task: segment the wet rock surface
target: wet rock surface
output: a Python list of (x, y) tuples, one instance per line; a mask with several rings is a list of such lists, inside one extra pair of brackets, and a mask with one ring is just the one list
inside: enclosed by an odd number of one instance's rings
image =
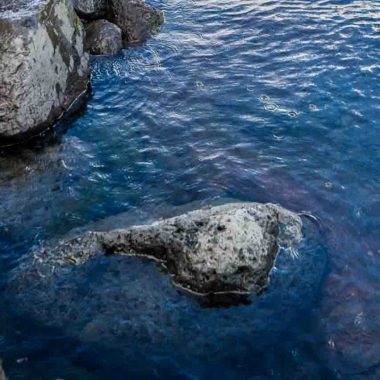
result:
[(105, 15), (107, 8), (107, 1), (105, 0), (73, 0), (74, 7), (76, 11), (80, 17), (91, 19), (101, 18)]
[(184, 287), (200, 293), (237, 292), (249, 292), (258, 293), (267, 286), (269, 274), (274, 264), (280, 245), (291, 247), (301, 240), (301, 219), (293, 213), (273, 204), (237, 203), (198, 210), (176, 217), (156, 222), (146, 226), (139, 226), (107, 232), (90, 232), (69, 241), (63, 241), (56, 247), (42, 249), (40, 260), (46, 261), (51, 260), (60, 265), (75, 264), (83, 264), (91, 259), (104, 255), (116, 254), (123, 255), (140, 255), (156, 259), (163, 263), (173, 277), (174, 281)]
[(4, 2), (0, 3), (0, 140), (5, 143), (12, 142), (36, 133), (51, 125), (85, 93), (88, 85), (90, 69), (88, 63), (88, 56), (84, 51), (83, 41), (84, 31), (81, 21), (74, 11), (71, 0), (42, 0), (27, 2), (17, 0), (10, 6)]
[(119, 27), (103, 19), (94, 21), (88, 24), (86, 28), (86, 41), (85, 45), (88, 52), (93, 55), (114, 55), (120, 52), (122, 48), (122, 33)]
[[(84, 28), (80, 17), (84, 18), (86, 23), (93, 19), (98, 19), (88, 25), (86, 47), (92, 55), (115, 55), (122, 49), (122, 39), (127, 45), (144, 41), (150, 36), (156, 33), (163, 22), (163, 13), (139, 0), (35, 0), (30, 2), (23, 0), (17, 0), (10, 3), (4, 0), (0, 0), (0, 145), (11, 145), (38, 134), (52, 125), (68, 111), (74, 109), (85, 96), (89, 84), (90, 68), (88, 61), (88, 55), (85, 51)], [(108, 20), (100, 19), (105, 16)]]
[(163, 12), (152, 7), (141, 0), (109, 0), (108, 13), (108, 19), (120, 27), (122, 31), (125, 42), (131, 44), (139, 43), (143, 42), (152, 35), (156, 34), (164, 21)]

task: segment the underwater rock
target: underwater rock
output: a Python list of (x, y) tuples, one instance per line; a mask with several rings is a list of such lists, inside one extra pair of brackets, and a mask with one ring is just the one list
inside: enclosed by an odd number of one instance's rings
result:
[(106, 20), (101, 19), (92, 22), (87, 25), (86, 30), (86, 41), (85, 45), (88, 52), (93, 55), (114, 55), (120, 52), (122, 48), (122, 33), (120, 28), (114, 24), (111, 23)]
[(0, 380), (7, 380), (6, 375), (5, 377), (5, 373), (3, 369), (2, 363), (2, 359), (0, 357)]
[[(70, 347), (58, 357), (65, 357), (69, 360), (78, 360), (77, 350), (86, 347), (86, 356), (102, 358), (100, 378), (108, 378), (106, 374), (119, 372), (121, 363), (137, 362), (144, 371), (132, 374), (129, 378), (149, 378), (157, 366), (156, 358), (166, 357), (170, 352), (168, 366), (180, 368), (176, 374), (186, 372), (202, 378), (205, 373), (201, 364), (213, 357), (215, 369), (220, 367), (232, 357), (239, 358), (241, 364), (248, 363), (252, 353), (278, 350), (272, 355), (273, 360), (290, 352), (294, 345), (293, 339), (283, 347), (278, 347), (278, 342), (293, 336), (299, 337), (298, 344), (304, 343), (304, 337), (310, 337), (309, 324), (301, 323), (310, 320), (320, 301), (320, 292), (326, 271), (327, 253), (323, 244), (325, 237), (310, 218), (302, 217), (303, 240), (297, 245), (297, 252), (290, 249), (281, 249), (270, 275), (270, 287), (258, 297), (253, 294), (247, 295), (250, 305), (243, 301), (244, 307), (224, 307), (231, 305), (220, 301), (219, 296), (235, 297), (236, 293), (213, 294), (193, 296), (172, 285), (170, 275), (153, 261), (136, 256), (104, 255), (102, 248), (93, 240), (85, 238), (84, 231), (100, 231), (111, 230), (120, 225), (126, 229), (145, 220), (149, 223), (163, 214), (167, 218), (185, 213), (200, 206), (195, 204), (157, 210), (152, 206), (142, 214), (137, 209), (126, 212), (111, 221), (91, 224), (72, 232), (68, 236), (80, 236), (88, 243), (82, 258), (78, 249), (77, 265), (68, 264), (71, 260), (67, 253), (64, 261), (55, 256), (67, 246), (68, 237), (63, 240), (61, 246), (56, 240), (49, 243), (52, 248), (43, 255), (41, 249), (35, 248), (23, 257), (6, 278), (3, 296), (0, 300), (0, 309), (29, 331), (33, 325), (33, 333), (38, 337), (48, 326), (49, 336), (53, 330), (59, 338), (60, 347)], [(289, 222), (283, 221), (289, 228), (282, 237), (293, 236)], [(88, 252), (99, 255), (88, 261)], [(257, 364), (253, 363), (249, 373), (255, 370)], [(70, 378), (69, 374), (62, 373), (63, 378)], [(77, 342), (73, 349), (72, 341)], [(268, 366), (274, 363), (270, 360)]]
[(164, 21), (163, 12), (154, 8), (147, 4), (142, 0), (109, 0), (108, 15), (107, 19), (119, 26), (121, 28), (125, 42), (131, 44), (144, 42), (148, 37), (157, 33)]
[(38, 133), (53, 123), (78, 100), (86, 93), (89, 79), (90, 69), (88, 62), (88, 54), (84, 52), (84, 29), (79, 18), (75, 13), (71, 0), (36, 0), (31, 3), (20, 0), (15, 0), (10, 3), (0, 2), (0, 141), (4, 143), (13, 142)]
[(103, 17), (106, 13), (107, 7), (107, 0), (73, 0), (74, 7), (79, 16), (86, 19), (95, 19)]
[(56, 247), (43, 249), (38, 256), (40, 261), (54, 260), (54, 265), (83, 264), (93, 258), (103, 255), (137, 255), (152, 258), (163, 263), (172, 276), (175, 283), (198, 293), (204, 294), (226, 292), (237, 292), (258, 293), (267, 287), (270, 272), (273, 267), (280, 246), (291, 247), (301, 240), (302, 221), (299, 216), (274, 204), (236, 203), (193, 211), (173, 218), (158, 221), (152, 224), (105, 232), (89, 232), (77, 238), (67, 241), (63, 241)]

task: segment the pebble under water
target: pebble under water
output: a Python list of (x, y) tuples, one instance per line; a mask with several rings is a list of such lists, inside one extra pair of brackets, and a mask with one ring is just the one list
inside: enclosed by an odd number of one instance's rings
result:
[[(380, 55), (380, 2), (353, 0), (175, 0), (150, 2), (165, 11), (166, 21), (161, 33), (146, 44), (125, 50), (118, 56), (93, 59), (92, 94), (85, 108), (77, 115), (60, 123), (53, 134), (39, 144), (0, 154), (0, 353), (9, 379), (71, 380), (124, 379), (374, 379), (380, 378), (380, 280)], [(152, 262), (131, 257), (104, 257), (78, 267), (46, 268), (30, 260), (31, 248), (86, 229), (105, 229), (148, 222), (160, 217), (173, 215), (207, 204), (217, 204), (232, 200), (273, 202), (303, 214), (305, 240), (296, 252), (280, 251), (268, 290), (247, 304), (223, 308), (211, 307), (173, 286), (168, 275)]]

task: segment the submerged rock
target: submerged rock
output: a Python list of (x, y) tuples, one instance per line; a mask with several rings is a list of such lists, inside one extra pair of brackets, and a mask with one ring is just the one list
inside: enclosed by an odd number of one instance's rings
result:
[(3, 369), (2, 363), (2, 359), (0, 357), (0, 380), (7, 380), (6, 375), (5, 377), (5, 373)]
[(114, 55), (120, 52), (122, 48), (122, 33), (120, 28), (114, 24), (111, 23), (106, 20), (101, 19), (92, 22), (87, 25), (86, 30), (86, 41), (85, 45), (88, 52), (93, 55)]
[(10, 3), (1, 0), (0, 5), (0, 140), (4, 142), (13, 141), (36, 133), (49, 126), (71, 107), (76, 100), (86, 93), (90, 71), (88, 63), (88, 56), (84, 51), (83, 41), (84, 31), (81, 21), (75, 13), (71, 0), (36, 0), (30, 3), (22, 0), (15, 0)]
[(60, 242), (59, 246), (43, 250), (39, 260), (54, 260), (54, 265), (83, 264), (93, 258), (106, 254), (131, 255), (140, 255), (156, 259), (163, 263), (172, 275), (175, 282), (198, 293), (243, 292), (259, 293), (267, 286), (270, 271), (273, 267), (280, 245), (292, 246), (301, 240), (301, 219), (293, 213), (273, 204), (236, 203), (193, 211), (183, 215), (146, 225), (106, 232), (91, 232), (72, 240)]
[[(258, 297), (253, 294), (246, 297), (251, 303), (242, 307), (230, 307), (215, 310), (214, 306), (222, 306), (219, 296), (236, 296), (236, 294), (216, 294), (194, 297), (172, 285), (170, 276), (155, 262), (135, 256), (104, 255), (104, 251), (95, 238), (91, 241), (83, 231), (106, 231), (122, 226), (126, 229), (145, 220), (149, 223), (160, 215), (168, 217), (182, 214), (200, 205), (196, 203), (186, 206), (158, 208), (152, 207), (148, 210), (132, 210), (114, 218), (85, 226), (85, 230), (70, 232), (69, 236), (80, 236), (88, 245), (73, 242), (70, 246), (85, 247), (84, 252), (71, 256), (78, 265), (71, 264), (69, 238), (59, 243), (51, 241), (51, 249), (36, 249), (24, 256), (5, 279), (3, 296), (0, 300), (0, 309), (19, 326), (39, 337), (47, 326), (49, 336), (54, 332), (59, 338), (59, 352), (55, 357), (67, 359), (69, 366), (59, 368), (50, 378), (75, 376), (70, 363), (78, 363), (83, 368), (84, 359), (100, 358), (98, 377), (106, 379), (109, 373), (120, 373), (120, 363), (138, 363), (138, 373), (122, 372), (118, 378), (150, 378), (162, 358), (166, 358), (163, 375), (167, 377), (166, 368), (175, 368), (169, 375), (174, 378), (181, 377), (186, 372), (203, 379), (205, 372), (203, 365), (212, 357), (215, 371), (232, 358), (236, 358), (231, 369), (231, 377), (236, 373), (236, 362), (245, 369), (241, 374), (243, 378), (248, 376), (265, 377), (273, 366), (273, 360), (279, 357), (292, 358), (291, 350), (305, 342), (304, 338), (310, 336), (309, 323), (320, 300), (320, 291), (326, 269), (327, 253), (324, 247), (325, 237), (310, 219), (302, 217), (302, 231), (304, 237), (297, 247), (297, 255), (291, 249), (281, 249), (277, 257), (275, 267), (270, 276), (270, 287)], [(257, 365), (248, 361), (254, 352), (269, 352), (268, 371), (257, 370)], [(282, 219), (287, 227), (280, 235), (285, 239), (296, 236), (291, 231), (292, 222)], [(17, 338), (25, 332), (8, 331)], [(293, 363), (296, 372), (300, 360), (298, 356)], [(85, 346), (86, 356), (78, 355)], [(281, 340), (288, 344), (279, 346)], [(8, 356), (18, 356), (8, 351)], [(94, 259), (89, 260), (89, 251)], [(294, 343), (294, 337), (300, 340)], [(251, 367), (243, 367), (251, 363)]]
[(103, 17), (106, 13), (107, 7), (107, 0), (73, 0), (74, 7), (77, 12), (81, 17), (89, 19), (95, 19)]
[(123, 38), (127, 43), (131, 44), (144, 42), (148, 37), (157, 33), (164, 21), (163, 12), (154, 8), (147, 4), (142, 0), (109, 0), (108, 13), (108, 19), (120, 27), (123, 33)]

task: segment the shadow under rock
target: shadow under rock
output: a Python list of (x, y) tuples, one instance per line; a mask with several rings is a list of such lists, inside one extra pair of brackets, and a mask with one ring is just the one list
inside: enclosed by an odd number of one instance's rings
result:
[(92, 91), (91, 84), (89, 84), (87, 92), (71, 105), (69, 109), (52, 125), (43, 125), (36, 131), (28, 132), (20, 136), (13, 138), (1, 138), (0, 143), (0, 156), (22, 156), (25, 150), (31, 150), (38, 152), (44, 149), (45, 147), (60, 143), (62, 137), (74, 123), (74, 121), (83, 116), (87, 109), (87, 106), (92, 96)]

